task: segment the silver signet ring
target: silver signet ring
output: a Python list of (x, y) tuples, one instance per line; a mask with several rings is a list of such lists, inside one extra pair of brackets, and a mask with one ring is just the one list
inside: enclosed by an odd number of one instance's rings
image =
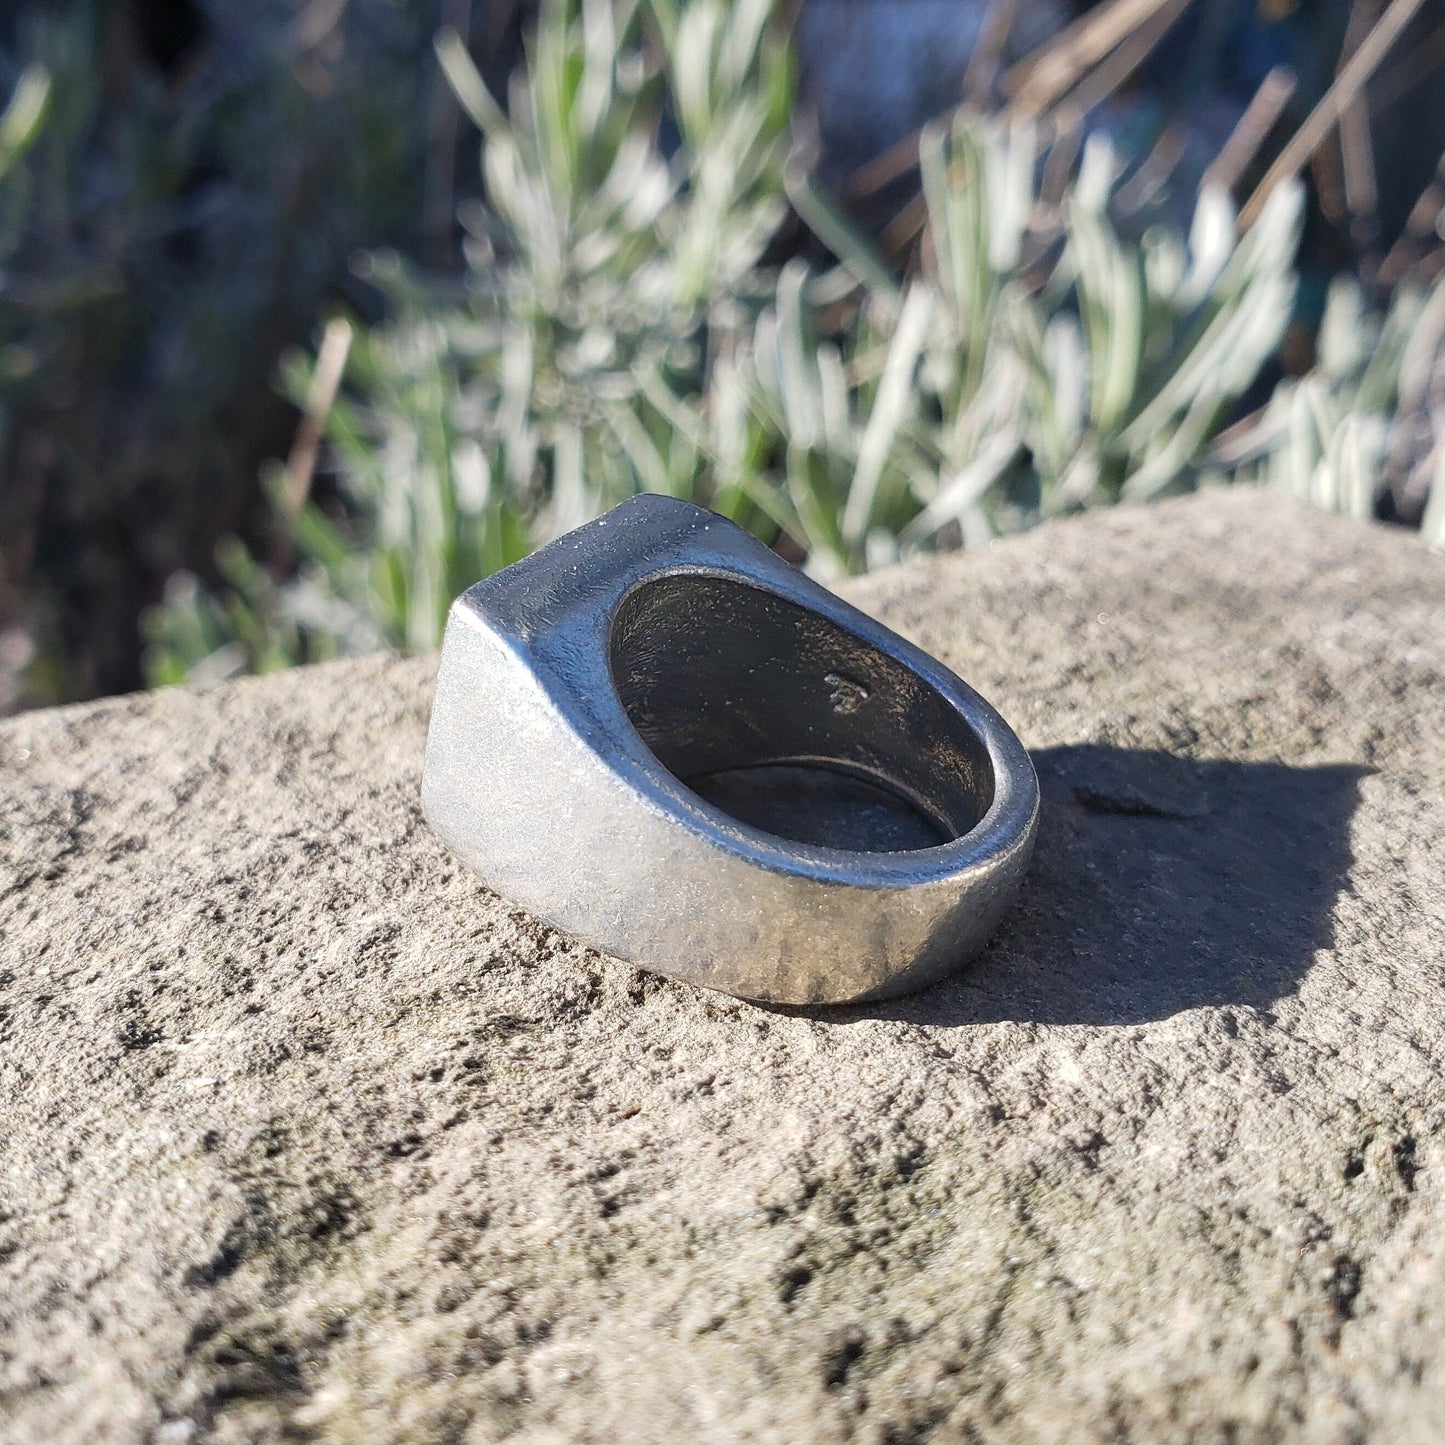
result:
[(995, 710), (940, 663), (799, 573), (733, 523), (678, 499), (644, 494), (472, 587), (451, 607), (424, 763), (423, 808), (434, 830), (491, 889), (580, 941), (645, 969), (748, 999), (800, 1005), (873, 999), (917, 989), (955, 969), (978, 950), (1018, 892), (1031, 850), (1040, 797), (1027, 752)]

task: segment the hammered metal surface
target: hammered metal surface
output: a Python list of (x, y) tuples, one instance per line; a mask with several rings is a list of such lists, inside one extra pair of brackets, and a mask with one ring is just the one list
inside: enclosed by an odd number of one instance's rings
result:
[(941, 664), (794, 570), (732, 523), (673, 498), (639, 496), (462, 595), (449, 621), (427, 749), (422, 801), (433, 828), (489, 886), (545, 921), (602, 950), (654, 971), (755, 1000), (810, 1004), (881, 997), (919, 987), (956, 968), (977, 950), (1018, 891), (1032, 843), (1040, 795), (1028, 755), (996, 712)]

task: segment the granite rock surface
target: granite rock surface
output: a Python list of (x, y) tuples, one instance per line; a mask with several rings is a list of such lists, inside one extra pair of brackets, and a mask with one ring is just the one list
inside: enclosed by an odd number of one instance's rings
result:
[(836, 1011), (767, 1010), (642, 974), (552, 933), (478, 886), (428, 833), (417, 790), (434, 659), (370, 658), (197, 692), (175, 691), (23, 716), (0, 726), (0, 1441), (18, 1442), (551, 1441), (1439, 1441), (1445, 1398), (1445, 566), (1405, 534), (1351, 524), (1268, 495), (1222, 493), (1056, 524), (983, 553), (907, 566), (853, 585), (849, 596), (950, 663), (1002, 709), (1034, 753), (1045, 795), (1039, 846), (1023, 901), (981, 960), (948, 983), (900, 1002)]

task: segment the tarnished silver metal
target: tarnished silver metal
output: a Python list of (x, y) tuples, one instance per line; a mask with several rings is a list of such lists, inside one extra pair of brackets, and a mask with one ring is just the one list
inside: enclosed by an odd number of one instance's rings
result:
[(1028, 754), (995, 710), (940, 663), (796, 571), (731, 522), (675, 498), (640, 496), (468, 590), (451, 608), (424, 763), (423, 802), (428, 821), (464, 862), (498, 893), (582, 941), (649, 970), (750, 999), (796, 1004), (875, 999), (919, 988), (959, 966), (979, 948), (1017, 893), (1031, 849), (1040, 795)]

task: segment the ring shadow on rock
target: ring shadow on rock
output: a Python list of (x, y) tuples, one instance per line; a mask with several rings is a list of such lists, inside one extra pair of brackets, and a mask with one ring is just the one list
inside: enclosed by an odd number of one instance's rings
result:
[(1013, 1021), (1107, 1025), (1152, 1021), (1204, 1005), (1247, 1005), (1264, 1011), (1297, 988), (1318, 950), (1332, 944), (1334, 904), (1346, 885), (1352, 859), (1348, 832), (1366, 767), (1200, 762), (1160, 752), (1073, 745), (1034, 753), (1043, 799), (1035, 856), (1018, 903), (985, 951), (958, 974), (916, 995), (847, 1010), (852, 1017), (885, 1017), (936, 1025)]

